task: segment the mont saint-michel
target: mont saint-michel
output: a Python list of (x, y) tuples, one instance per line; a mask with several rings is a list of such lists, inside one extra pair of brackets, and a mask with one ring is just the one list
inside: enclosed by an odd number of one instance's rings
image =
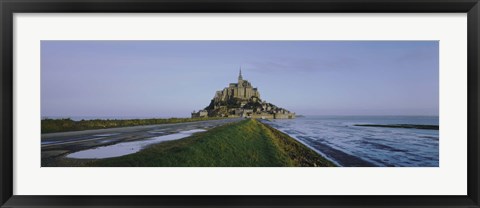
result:
[(253, 86), (248, 80), (243, 79), (242, 72), (240, 68), (237, 83), (230, 83), (229, 86), (222, 90), (216, 91), (215, 95), (208, 106), (202, 110), (192, 112), (192, 118), (203, 117), (227, 117), (234, 118), (238, 117), (249, 118), (274, 119), (291, 119), (295, 118), (295, 113), (267, 102), (261, 99), (259, 90)]
[[(26, 138), (25, 142), (41, 149), (41, 167), (357, 167), (439, 167), (439, 109), (439, 41), (342, 41), (206, 40), (92, 41), (42, 40), (41, 45), (40, 94), (41, 122), (25, 122), (35, 125), (41, 124), (41, 138)], [(32, 118), (38, 116), (30, 108), (20, 111)], [(188, 174), (193, 177), (204, 178), (195, 174)], [(39, 93), (37, 87), (31, 91)], [(319, 181), (314, 177), (308, 181)]]

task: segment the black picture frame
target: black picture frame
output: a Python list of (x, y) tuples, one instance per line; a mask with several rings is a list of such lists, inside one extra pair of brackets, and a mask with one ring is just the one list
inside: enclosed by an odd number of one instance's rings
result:
[[(0, 110), (1, 120), (0, 133), (1, 137), (0, 148), (0, 207), (105, 207), (109, 206), (132, 207), (317, 207), (474, 207), (479, 207), (479, 134), (480, 130), (478, 121), (479, 117), (478, 103), (479, 97), (479, 33), (480, 5), (478, 0), (323, 0), (139, 0), (29, 0), (0, 0), (1, 18), (1, 43), (0, 60), (1, 66), (0, 83)], [(86, 196), (35, 196), (13, 195), (13, 136), (13, 106), (13, 13), (115, 13), (117, 12), (138, 13), (154, 13), (158, 12), (173, 13), (201, 12), (226, 13), (308, 13), (325, 12), (334, 13), (467, 13), (468, 23), (468, 162), (468, 194), (464, 196), (351, 196)]]

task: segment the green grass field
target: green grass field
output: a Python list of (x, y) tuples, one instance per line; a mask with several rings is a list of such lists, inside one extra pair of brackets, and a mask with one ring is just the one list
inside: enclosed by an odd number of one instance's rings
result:
[(106, 119), (85, 120), (75, 121), (69, 118), (61, 119), (45, 119), (41, 120), (41, 134), (50, 133), (61, 132), (76, 131), (97, 129), (101, 129), (123, 127), (149, 125), (164, 124), (179, 123), (212, 120), (224, 119), (225, 118), (213, 117), (203, 117), (201, 118), (168, 118), (136, 119), (126, 119), (122, 120), (112, 119)]
[(249, 119), (240, 122), (229, 124), (212, 129), (206, 132), (198, 133), (188, 138), (179, 140), (159, 143), (137, 153), (120, 157), (98, 160), (87, 163), (88, 166), (117, 167), (135, 166), (146, 167), (272, 167), (295, 166), (334, 166), (334, 164), (287, 135), (280, 132), (253, 119)]

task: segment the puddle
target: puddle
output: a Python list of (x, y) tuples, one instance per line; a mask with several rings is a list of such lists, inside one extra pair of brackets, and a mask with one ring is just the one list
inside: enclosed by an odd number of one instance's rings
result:
[(141, 150), (147, 146), (161, 142), (175, 140), (184, 138), (192, 135), (193, 133), (207, 131), (202, 129), (192, 129), (194, 130), (183, 131), (173, 134), (155, 137), (139, 141), (118, 143), (113, 145), (94, 148), (73, 153), (66, 156), (67, 158), (84, 159), (101, 159), (106, 158), (117, 157), (121, 156), (135, 153)]

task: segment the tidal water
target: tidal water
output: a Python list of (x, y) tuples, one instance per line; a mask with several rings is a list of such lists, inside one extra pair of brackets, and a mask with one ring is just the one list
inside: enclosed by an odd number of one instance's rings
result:
[(202, 129), (192, 129), (194, 130), (182, 131), (178, 133), (161, 136), (154, 137), (139, 141), (125, 142), (107, 146), (103, 146), (95, 148), (72, 153), (66, 156), (67, 158), (84, 159), (99, 159), (115, 157), (131, 154), (138, 152), (148, 146), (161, 142), (175, 140), (184, 138), (190, 136), (194, 133), (206, 131)]
[(348, 167), (369, 167), (373, 166), (388, 167), (439, 167), (439, 130), (414, 129), (394, 128), (353, 126), (356, 124), (406, 124), (429, 125), (439, 125), (439, 119), (435, 116), (306, 116), (293, 119), (262, 121), (298, 140), (334, 162), (338, 165)]

